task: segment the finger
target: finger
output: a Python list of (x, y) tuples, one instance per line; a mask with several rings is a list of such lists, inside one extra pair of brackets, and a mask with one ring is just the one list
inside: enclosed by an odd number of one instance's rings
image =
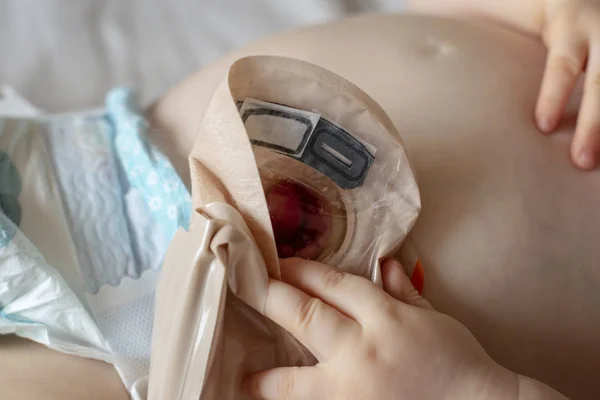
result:
[(290, 367), (288, 368), (279, 368), (253, 374), (246, 378), (244, 384), (246, 392), (254, 399), (261, 400), (316, 400), (330, 398), (324, 393), (327, 383), (324, 377), (324, 373), (316, 367)]
[(341, 345), (354, 337), (359, 337), (360, 333), (359, 325), (354, 321), (328, 305), (316, 297), (312, 297), (298, 289), (286, 283), (270, 279), (265, 303), (264, 314), (292, 334), (313, 353), (319, 361), (324, 361), (332, 357)]
[(578, 35), (565, 35), (563, 30), (557, 30), (561, 35), (555, 34), (551, 39), (548, 57), (536, 109), (536, 116), (539, 128), (546, 133), (553, 131), (557, 126), (569, 100), (571, 94), (582, 71), (587, 55), (587, 42)]
[(598, 164), (600, 149), (600, 45), (591, 51), (588, 63), (588, 67), (586, 77), (583, 98), (579, 114), (575, 136), (573, 140), (571, 152), (573, 161), (579, 168), (587, 170), (595, 168)]
[(394, 259), (387, 259), (381, 264), (383, 286), (384, 290), (393, 297), (402, 302), (418, 307), (426, 309), (433, 309), (430, 303), (422, 297), (414, 287), (409, 279), (400, 263)]
[(380, 308), (383, 303), (391, 301), (386, 293), (371, 282), (358, 276), (343, 272), (319, 262), (297, 259), (285, 259), (280, 263), (283, 280), (311, 295), (322, 299), (328, 304), (357, 321), (360, 322)]

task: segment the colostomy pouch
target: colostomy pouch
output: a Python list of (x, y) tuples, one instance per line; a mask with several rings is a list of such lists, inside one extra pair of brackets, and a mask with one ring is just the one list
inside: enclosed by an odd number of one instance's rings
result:
[(416, 220), (420, 209), (419, 192), (399, 135), (383, 110), (361, 90), (333, 73), (302, 61), (278, 57), (256, 56), (239, 60), (232, 65), (226, 79), (217, 89), (207, 109), (190, 157), (192, 183), (193, 213), (189, 231), (178, 230), (166, 256), (157, 293), (148, 399), (240, 400), (248, 398), (241, 388), (242, 379), (250, 372), (281, 366), (314, 364), (315, 358), (287, 332), (261, 315), (265, 300), (268, 277), (279, 278), (278, 258), (294, 256), (318, 260), (380, 283), (379, 260), (396, 252)]

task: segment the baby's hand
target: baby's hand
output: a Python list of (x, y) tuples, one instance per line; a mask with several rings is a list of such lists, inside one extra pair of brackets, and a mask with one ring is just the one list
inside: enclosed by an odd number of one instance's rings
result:
[(518, 377), (492, 361), (469, 331), (456, 320), (435, 311), (415, 290), (397, 262), (389, 261), (383, 264), (384, 291), (365, 279), (343, 273), (317, 262), (292, 259), (281, 262), (283, 282), (271, 280), (264, 312), (270, 318), (285, 328), (303, 343), (317, 357), (319, 364), (313, 367), (280, 368), (255, 374), (247, 380), (247, 390), (255, 399), (270, 400), (320, 400), (475, 399), (516, 399), (518, 388)]
[(575, 135), (571, 148), (571, 156), (575, 164), (582, 169), (594, 169), (600, 160), (600, 0), (545, 0), (545, 23), (543, 37), (549, 49), (547, 64), (536, 110), (536, 115), (540, 129), (548, 133), (554, 130), (557, 126), (572, 92), (581, 73), (585, 70), (586, 74), (583, 100), (580, 110)]

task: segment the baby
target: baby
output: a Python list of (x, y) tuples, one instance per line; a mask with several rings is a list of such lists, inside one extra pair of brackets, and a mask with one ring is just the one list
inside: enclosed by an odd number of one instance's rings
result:
[[(396, 263), (383, 263), (383, 291), (356, 277), (340, 275), (319, 263), (290, 260), (282, 263), (283, 281), (271, 282), (266, 314), (298, 336), (321, 362), (315, 368), (267, 371), (249, 378), (246, 389), (256, 398), (413, 399), (518, 397), (562, 397), (526, 375), (552, 386), (574, 399), (599, 398), (600, 350), (600, 281), (598, 237), (600, 233), (600, 174), (577, 172), (566, 155), (575, 126), (569, 115), (580, 107), (570, 101), (556, 134), (543, 138), (534, 122), (534, 106), (546, 57), (542, 42), (498, 25), (469, 20), (408, 15), (368, 15), (288, 33), (253, 44), (202, 70), (160, 98), (147, 112), (155, 137), (186, 182), (190, 182), (188, 156), (208, 103), (232, 63), (242, 57), (265, 54), (293, 57), (329, 69), (360, 87), (380, 104), (399, 131), (418, 179), (423, 209), (405, 244), (420, 256), (425, 271), (424, 302), (417, 294)], [(113, 367), (96, 360), (64, 355), (33, 343), (8, 337), (0, 340), (0, 379), (4, 397), (13, 399), (64, 398), (125, 399), (129, 397)], [(515, 21), (535, 21), (534, 14), (514, 8)], [(236, 375), (225, 387), (242, 391)], [(436, 11), (448, 6), (442, 4), (430, 6)], [(427, 9), (423, 1), (413, 7)], [(582, 117), (589, 106), (582, 106)]]
[[(319, 364), (313, 367), (283, 368), (257, 373), (246, 380), (247, 391), (256, 399), (272, 400), (335, 399), (351, 400), (375, 399), (564, 399), (562, 395), (542, 383), (510, 371), (494, 362), (470, 333), (458, 322), (433, 310), (430, 304), (415, 290), (397, 262), (388, 260), (382, 265), (383, 291), (358, 277), (344, 274), (320, 263), (290, 259), (281, 263), (283, 281), (271, 280), (265, 314), (292, 333), (318, 357)], [(542, 36), (549, 49), (548, 59), (536, 109), (536, 119), (540, 130), (549, 133), (557, 128), (570, 97), (582, 72), (586, 72), (584, 94), (574, 138), (571, 145), (571, 159), (581, 169), (596, 168), (600, 154), (600, 0), (540, 0), (495, 2), (415, 0), (412, 8), (421, 11), (472, 12), (503, 21), (518, 28)]]

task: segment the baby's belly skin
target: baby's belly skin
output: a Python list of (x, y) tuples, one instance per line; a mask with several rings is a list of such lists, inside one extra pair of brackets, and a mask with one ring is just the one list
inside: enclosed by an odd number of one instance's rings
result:
[(104, 362), (76, 356), (72, 356), (57, 352), (42, 345), (12, 336), (0, 336), (0, 398), (8, 400), (30, 400), (34, 399), (53, 400), (131, 400), (129, 396), (113, 366)]
[(572, 167), (567, 154), (577, 104), (573, 104), (560, 134), (544, 138), (534, 127), (533, 112), (546, 54), (541, 42), (498, 27), (471, 21), (458, 21), (409, 16), (365, 16), (354, 19), (286, 34), (254, 44), (196, 74), (161, 98), (148, 112), (152, 125), (162, 133), (157, 135), (184, 176), (188, 177), (187, 156), (206, 105), (216, 85), (222, 80), (229, 62), (244, 55), (267, 54), (290, 56), (313, 62), (340, 74), (366, 91), (387, 111), (401, 133), (417, 174), (424, 209), (410, 237), (423, 261), (426, 275), (425, 294), (437, 309), (460, 319), (476, 336), (497, 362), (515, 371), (540, 379), (575, 399), (600, 398), (600, 206), (600, 173), (581, 173)]

